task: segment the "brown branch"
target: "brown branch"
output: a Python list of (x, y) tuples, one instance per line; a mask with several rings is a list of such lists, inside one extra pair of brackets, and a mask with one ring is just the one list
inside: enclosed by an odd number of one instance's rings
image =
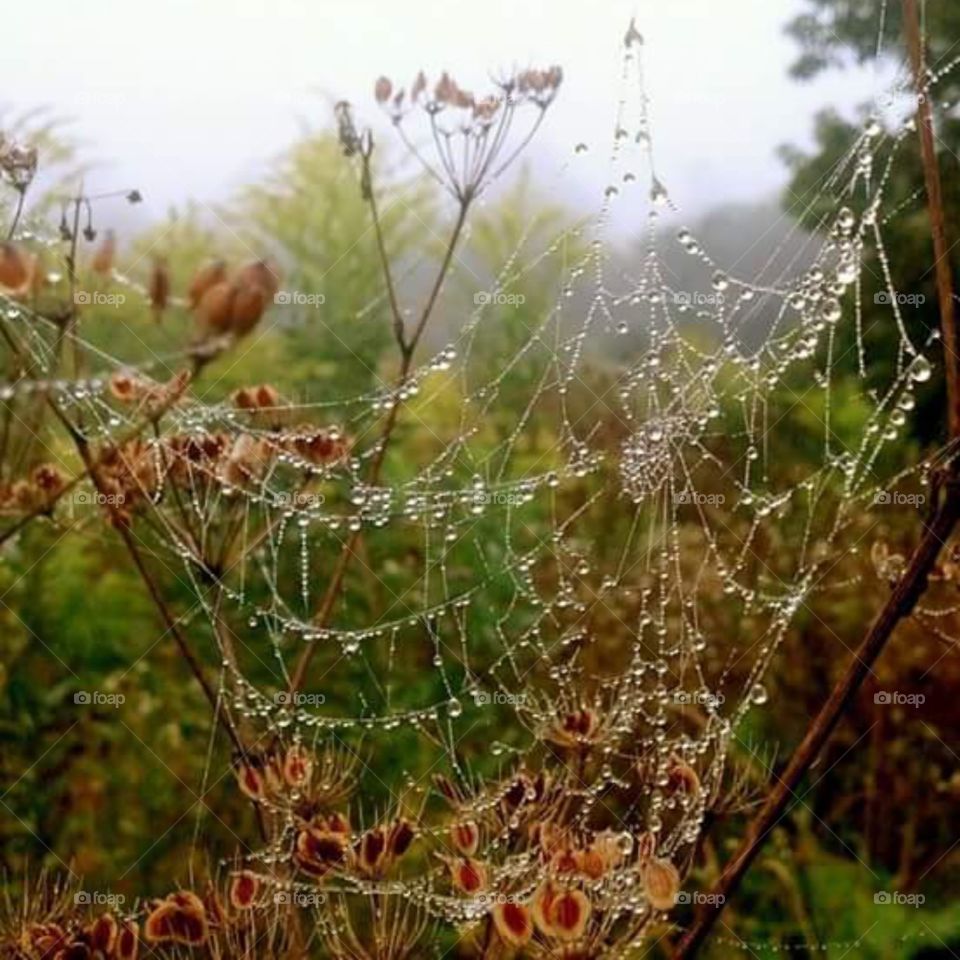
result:
[[(934, 513), (904, 573), (831, 694), (811, 724), (781, 778), (750, 825), (736, 856), (728, 863), (712, 892), (716, 894), (674, 951), (674, 960), (694, 956), (785, 810), (798, 785), (820, 753), (901, 620), (909, 616), (925, 590), (929, 573), (960, 519), (960, 478), (954, 460), (957, 452), (953, 448), (942, 485), (933, 490)], [(926, 88), (924, 55), (916, 0), (902, 0), (905, 37), (913, 68), (918, 105), (917, 125), (921, 148), (936, 261), (936, 272), (947, 389), (949, 437), (955, 442), (960, 435), (960, 359), (958, 355), (953, 292), (938, 162), (934, 143), (932, 105)]]
[(903, 0), (904, 32), (914, 76), (914, 85), (918, 104), (916, 121), (921, 150), (934, 249), (936, 278), (944, 352), (947, 394), (949, 435), (952, 439), (960, 436), (960, 357), (956, 327), (952, 276), (949, 257), (949, 245), (943, 206), (941, 178), (935, 145), (932, 102), (926, 79), (926, 68), (919, 16), (916, 0)]

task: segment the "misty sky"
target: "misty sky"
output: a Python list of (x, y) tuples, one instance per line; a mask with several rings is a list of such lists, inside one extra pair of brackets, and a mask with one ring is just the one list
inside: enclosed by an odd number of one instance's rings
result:
[[(223, 200), (235, 186), (253, 178), (300, 130), (328, 125), (333, 101), (350, 98), (365, 118), (380, 121), (372, 97), (372, 80), (381, 72), (407, 84), (421, 66), (434, 78), (445, 67), (478, 93), (488, 70), (560, 62), (567, 74), (562, 95), (536, 148), (535, 164), (555, 171), (570, 163), (574, 143), (586, 140), (599, 157), (607, 154), (616, 102), (623, 34), (632, 12), (647, 40), (645, 51), (659, 162), (675, 201), (691, 216), (717, 204), (766, 199), (783, 185), (786, 175), (774, 152), (781, 143), (809, 144), (813, 115), (829, 103), (849, 112), (879, 89), (872, 70), (857, 70), (801, 85), (786, 76), (796, 51), (782, 27), (801, 6), (799, 0), (423, 0), (63, 0), (7, 4), (3, 28), (17, 43), (7, 43), (0, 71), (0, 106), (13, 113), (44, 104), (72, 120), (71, 129), (99, 168), (88, 184), (94, 190), (139, 185), (147, 200), (146, 215), (162, 215), (170, 205), (192, 197), (205, 201)], [(604, 189), (603, 174), (586, 163), (569, 169), (563, 181), (573, 203), (588, 203)]]

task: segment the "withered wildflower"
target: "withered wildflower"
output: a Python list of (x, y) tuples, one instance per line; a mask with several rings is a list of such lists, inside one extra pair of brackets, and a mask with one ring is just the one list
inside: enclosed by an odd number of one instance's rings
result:
[[(517, 158), (532, 138), (562, 84), (563, 72), (558, 65), (545, 69), (529, 69), (498, 79), (496, 92), (480, 97), (461, 87), (449, 73), (443, 72), (430, 93), (426, 76), (421, 70), (411, 86), (409, 99), (404, 89), (396, 90), (391, 80), (384, 76), (378, 77), (374, 89), (375, 100), (389, 114), (405, 143), (429, 173), (462, 203), (473, 199)], [(430, 160), (418, 149), (404, 125), (415, 110), (422, 115), (430, 130), (435, 156)], [(525, 107), (534, 111), (532, 119), (523, 130), (515, 131), (516, 118)], [(353, 131), (354, 153), (361, 148)]]

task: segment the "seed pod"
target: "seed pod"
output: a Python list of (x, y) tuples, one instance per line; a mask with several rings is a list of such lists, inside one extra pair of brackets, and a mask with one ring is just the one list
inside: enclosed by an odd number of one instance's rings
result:
[(451, 838), (454, 846), (459, 853), (470, 856), (476, 853), (479, 843), (480, 833), (477, 825), (473, 820), (456, 824), (451, 828)]
[(235, 290), (229, 282), (222, 280), (207, 287), (201, 296), (196, 307), (197, 316), (202, 326), (211, 331), (218, 333), (224, 333), (230, 330)]
[(261, 801), (264, 797), (266, 792), (264, 780), (259, 770), (252, 763), (243, 763), (237, 767), (236, 772), (238, 783), (242, 792), (254, 801)]
[(459, 891), (469, 895), (473, 895), (485, 887), (487, 883), (487, 872), (485, 866), (478, 861), (470, 858), (452, 861), (450, 865), (453, 885)]
[(280, 274), (275, 265), (267, 260), (261, 259), (247, 263), (238, 270), (234, 280), (237, 287), (256, 287), (262, 289), (267, 294), (267, 299), (272, 300), (279, 289)]
[(652, 907), (658, 910), (670, 910), (676, 905), (676, 898), (680, 888), (680, 876), (674, 865), (665, 859), (655, 858), (650, 860), (643, 870), (643, 878), (644, 890)]
[(283, 769), (283, 776), (286, 784), (295, 789), (303, 787), (309, 780), (312, 774), (313, 766), (313, 758), (301, 745), (295, 744), (287, 750), (284, 760)]
[(400, 819), (395, 822), (390, 831), (388, 839), (388, 852), (391, 858), (397, 859), (405, 854), (415, 838), (415, 831), (409, 822), (404, 819)]
[(241, 284), (233, 287), (229, 319), (229, 329), (237, 338), (244, 336), (254, 329), (265, 311), (268, 301), (269, 294), (266, 288), (256, 285)]
[(530, 909), (526, 905), (510, 902), (496, 904), (492, 913), (494, 925), (498, 935), (508, 947), (519, 948), (524, 946), (532, 939), (534, 927)]
[(154, 261), (148, 287), (148, 292), (155, 319), (159, 322), (168, 305), (171, 285), (169, 271), (165, 259), (157, 257)]
[(575, 940), (582, 936), (587, 924), (591, 911), (591, 903), (581, 890), (562, 890), (551, 900), (548, 917), (554, 937), (565, 940)]
[(0, 248), (0, 291), (12, 297), (19, 297), (29, 292), (32, 286), (36, 267), (36, 258), (26, 254), (18, 247), (11, 243), (1, 243)]
[(136, 960), (138, 954), (139, 940), (139, 927), (135, 920), (128, 920), (123, 923), (118, 934), (115, 950), (116, 960)]
[(384, 864), (387, 846), (385, 831), (379, 826), (364, 833), (360, 840), (357, 851), (357, 862), (362, 871), (370, 875), (376, 875)]
[(105, 913), (96, 919), (87, 929), (86, 934), (90, 947), (96, 952), (104, 956), (109, 956), (114, 949), (118, 934), (118, 924), (115, 918), (109, 913)]
[(226, 264), (222, 259), (215, 259), (202, 266), (194, 276), (188, 289), (187, 299), (191, 308), (197, 308), (210, 288), (225, 281), (227, 273)]
[(252, 908), (255, 904), (261, 885), (260, 878), (251, 871), (243, 871), (232, 875), (229, 891), (229, 900), (234, 909), (243, 910)]

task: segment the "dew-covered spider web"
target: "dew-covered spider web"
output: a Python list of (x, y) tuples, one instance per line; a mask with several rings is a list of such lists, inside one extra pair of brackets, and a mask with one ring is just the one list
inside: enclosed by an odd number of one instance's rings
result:
[[(748, 277), (716, 258), (683, 219), (668, 173), (658, 168), (640, 35), (630, 30), (605, 188), (597, 214), (533, 250), (526, 235), (467, 319), (422, 354), (403, 385), (336, 400), (273, 398), (258, 406), (203, 402), (190, 390), (163, 410), (162, 430), (132, 435), (144, 408), (117, 401), (129, 381), (161, 403), (176, 354), (135, 369), (69, 329), (59, 330), (18, 301), (5, 306), (6, 326), (33, 368), (3, 388), (6, 405), (49, 394), (92, 446), (113, 451), (110, 469), (141, 492), (127, 519), (137, 537), (150, 542), (197, 600), (179, 623), (218, 650), (220, 705), (246, 748), (234, 759), (244, 788), (272, 825), (262, 847), (241, 852), (242, 865), (279, 890), (323, 890), (335, 908), (319, 912), (326, 938), (346, 938), (349, 897), (369, 893), (440, 926), (478, 921), (504, 898), (529, 903), (551, 870), (590, 901), (582, 939), (624, 950), (668, 910), (661, 893), (690, 869), (705, 820), (737, 791), (729, 750), (746, 715), (768, 703), (767, 673), (782, 643), (823, 593), (859, 589), (878, 511), (891, 512), (890, 489), (923, 493), (943, 454), (907, 463), (889, 452), (906, 430), (939, 359), (938, 334), (912, 325), (883, 239), (889, 223), (923, 208), (921, 195), (887, 197), (894, 169), (915, 136), (911, 84), (900, 76), (811, 200), (800, 258), (778, 244), (761, 275)], [(343, 833), (357, 850), (371, 829), (400, 818), (413, 824), (416, 851), (395, 873), (327, 864), (301, 837), (307, 829)], [(884, 336), (896, 361), (879, 383), (865, 333), (865, 290), (885, 294)], [(607, 844), (599, 867), (545, 865), (547, 822), (579, 856)], [(271, 782), (271, 758), (304, 749), (314, 765), (295, 789)], [(629, 218), (642, 241), (628, 259), (617, 254), (613, 218)], [(876, 581), (896, 580), (898, 558), (874, 549)], [(75, 378), (56, 372), (60, 337), (79, 359)], [(680, 254), (700, 286), (680, 290), (673, 265)], [(577, 144), (567, 167), (599, 162), (594, 145)], [(328, 610), (324, 598), (341, 562), (347, 569)], [(398, 427), (383, 451), (383, 423), (396, 414)], [(957, 61), (931, 72), (929, 96)], [(312, 651), (303, 684), (293, 682), (306, 649)], [(650, 880), (650, 860), (665, 866), (660, 885)], [(544, 308), (513, 310), (521, 294)], [(384, 456), (384, 471), (371, 485), (371, 465)], [(477, 832), (457, 839), (456, 824)]]

